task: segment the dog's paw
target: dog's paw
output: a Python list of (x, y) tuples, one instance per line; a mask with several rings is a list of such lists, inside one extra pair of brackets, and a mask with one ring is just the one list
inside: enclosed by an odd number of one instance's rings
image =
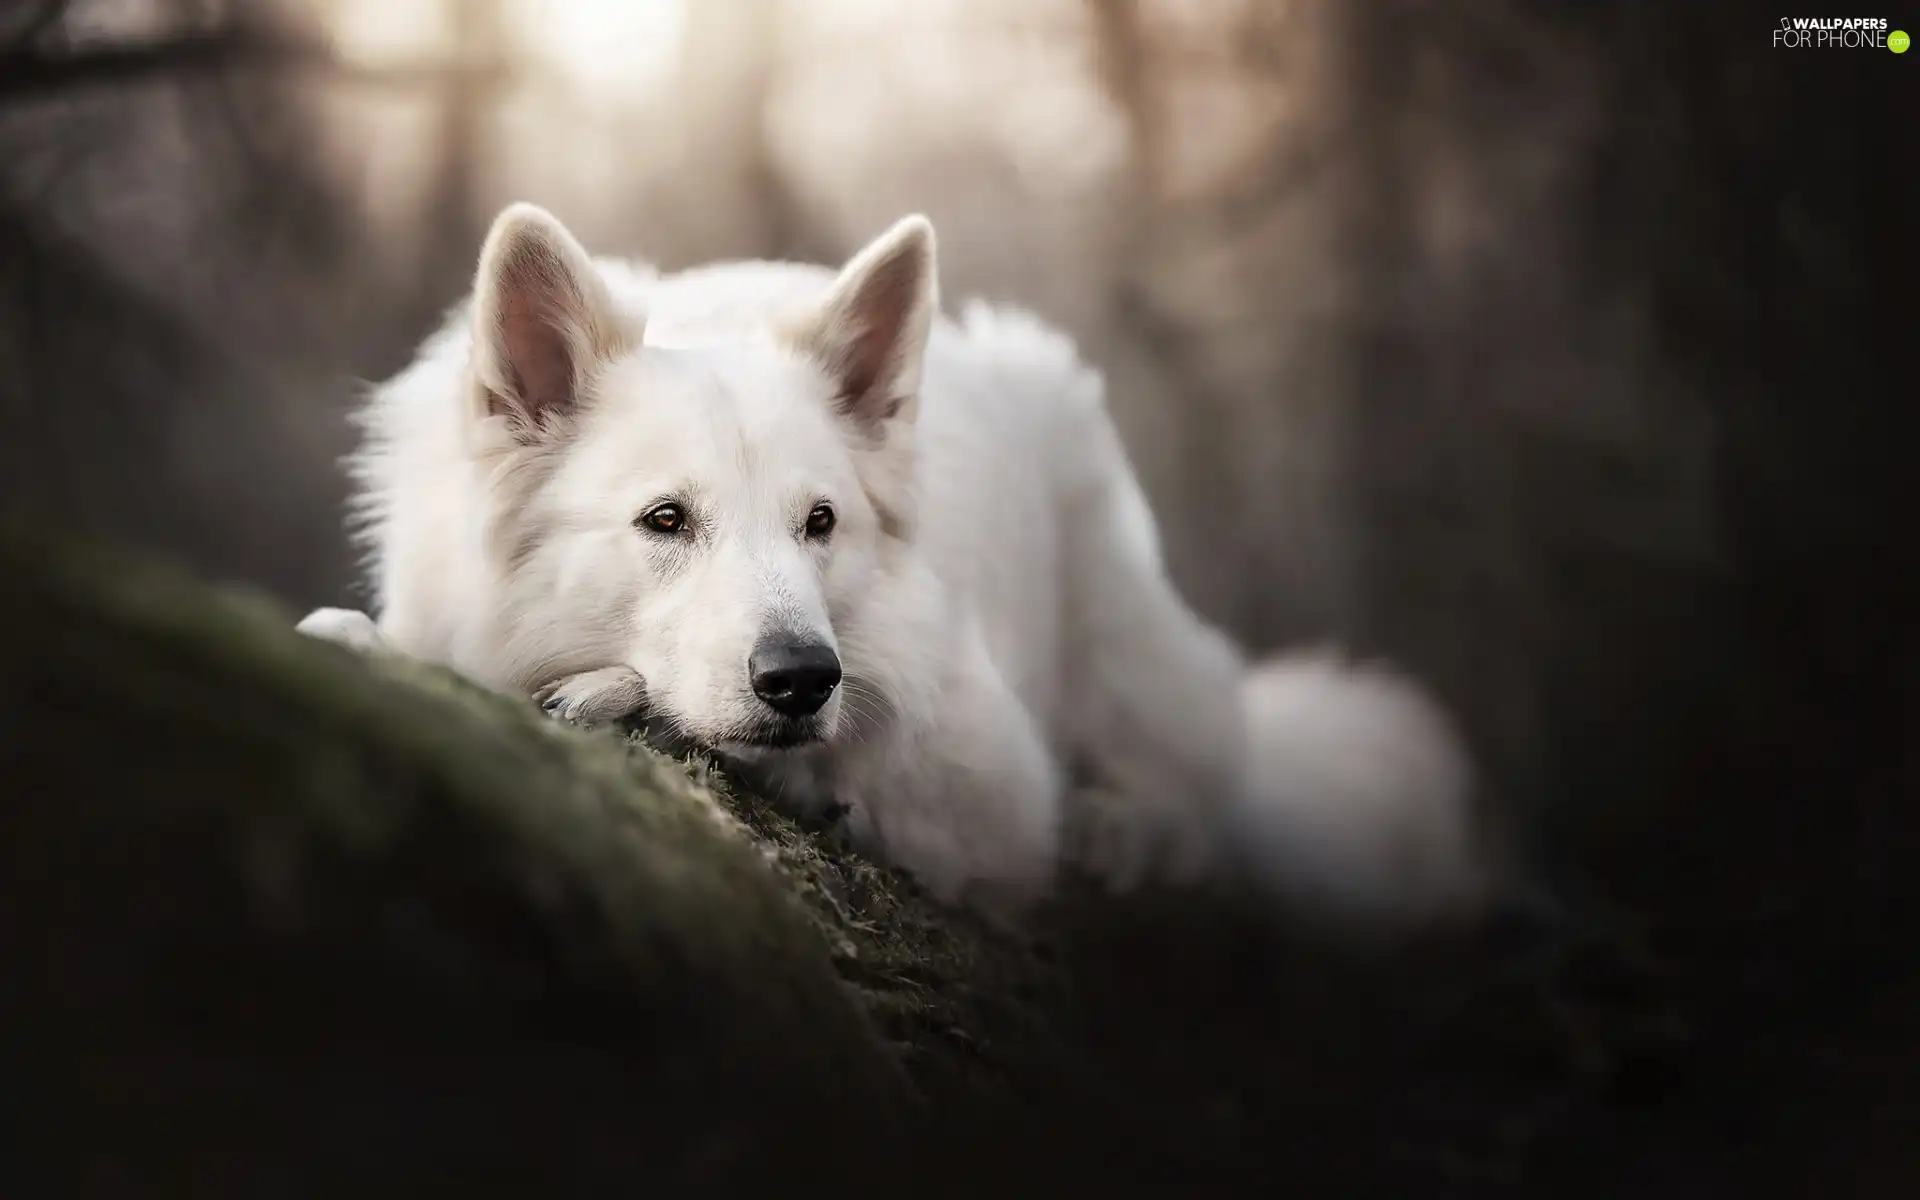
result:
[(1071, 815), (1067, 833), (1066, 855), (1082, 870), (1116, 892), (1130, 892), (1148, 877), (1154, 855), (1150, 837), (1127, 807), (1102, 789), (1079, 789), (1071, 795), (1068, 808)]
[(534, 697), (548, 714), (556, 719), (583, 726), (599, 725), (615, 721), (640, 711), (645, 707), (647, 695), (644, 679), (630, 667), (620, 666), (596, 670), (564, 678), (536, 692)]
[(297, 624), (296, 631), (304, 635), (335, 643), (362, 653), (380, 649), (385, 643), (376, 623), (362, 611), (337, 608), (321, 608), (315, 610)]
[(1118, 893), (1130, 892), (1150, 883), (1185, 887), (1200, 883), (1214, 866), (1214, 847), (1201, 821), (1184, 820), (1178, 811), (1154, 811), (1104, 788), (1081, 788), (1070, 795), (1067, 854), (1078, 867)]

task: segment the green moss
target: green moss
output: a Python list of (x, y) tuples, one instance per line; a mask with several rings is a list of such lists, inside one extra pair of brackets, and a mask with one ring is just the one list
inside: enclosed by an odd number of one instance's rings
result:
[(836, 829), (806, 828), (698, 762), (662, 758), (636, 737), (562, 728), (528, 705), (402, 658), (366, 658), (298, 636), (280, 606), (90, 548), (7, 536), (0, 554), (0, 903), (0, 1028), (32, 1030), (12, 1076), (38, 1099), (20, 1141), (70, 1170), (55, 1150), (77, 1126), (112, 1130), (116, 1153), (151, 1180), (182, 1171), (190, 1194), (212, 1194), (205, 1149), (250, 1132), (219, 1169), (241, 1171), (235, 1190), (276, 1192), (289, 1162), (314, 1194), (486, 1191), (524, 1162), (603, 1184), (636, 1176), (679, 1193), (820, 1183), (881, 1192), (896, 1151), (917, 1180), (1023, 1180), (1034, 1156), (1117, 1181), (1169, 1167), (1189, 1186), (1285, 1158), (1278, 1129), (1361, 1189), (1518, 1171), (1559, 1120), (1622, 1075), (1623, 1044), (1673, 1045), (1658, 996), (1596, 1006), (1593, 983), (1566, 983), (1565, 954), (1502, 959), (1459, 948), (1390, 963), (1353, 962), (1279, 936), (1259, 918), (1209, 896), (1097, 898), (1071, 887), (1021, 935), (937, 905), (908, 879), (859, 857)]
[(691, 762), (686, 767), (707, 784), (751, 832), (831, 948), (836, 968), (923, 1087), (942, 1097), (999, 1089), (1010, 1074), (1037, 1067), (1060, 1046), (1071, 995), (1070, 981), (1036, 952), (1032, 938), (936, 903), (905, 874), (880, 867), (853, 850), (841, 827), (806, 828), (756, 795), (734, 789), (711, 768)]
[[(533, 706), (489, 694), (434, 669), (396, 659), (369, 660), (295, 634), (290, 614), (254, 596), (214, 593), (176, 574), (89, 549), (9, 538), (0, 549), (0, 677), (5, 683), (0, 768), (14, 790), (0, 826), (6, 911), (60, 915), (12, 964), (35, 984), (10, 993), (6, 1016), (34, 1027), (82, 1013), (92, 1025), (42, 1066), (65, 1087), (101, 1065), (102, 1045), (206, 1043), (210, 1054), (230, 1053), (229, 1029), (250, 1023), (246, 979), (284, 999), (288, 971), (298, 983), (295, 1011), (275, 1011), (269, 1025), (297, 1057), (301, 1032), (387, 1047), (402, 1028), (438, 1062), (491, 1026), (475, 1053), (490, 1055), (531, 1027), (541, 1071), (561, 1071), (574, 1040), (631, 1070), (633, 1088), (671, 1081), (685, 1110), (640, 1143), (696, 1127), (735, 1166), (754, 1160), (745, 1149), (806, 1141), (808, 1126), (894, 1127), (919, 1101), (841, 975), (817, 924), (745, 829), (677, 764), (611, 738), (557, 727)], [(85, 976), (93, 959), (117, 961), (141, 998), (132, 1009), (102, 1008)], [(180, 1008), (228, 1014), (225, 1024), (181, 1023)], [(221, 955), (238, 956), (231, 974), (210, 968)]]

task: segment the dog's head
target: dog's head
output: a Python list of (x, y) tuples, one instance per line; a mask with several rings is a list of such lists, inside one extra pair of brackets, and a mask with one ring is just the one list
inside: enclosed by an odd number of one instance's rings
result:
[(923, 354), (937, 304), (933, 232), (925, 218), (905, 218), (853, 258), (824, 293), (725, 338), (669, 347), (644, 344), (644, 314), (624, 310), (579, 244), (551, 215), (519, 204), (498, 217), (483, 249), (474, 298), (473, 417), (490, 488), (489, 538), (505, 581), (510, 635), (525, 673), (595, 665), (629, 664), (645, 678), (653, 715), (683, 735), (723, 750), (796, 745), (833, 738), (864, 704), (842, 680), (841, 634), (856, 615), (887, 555), (910, 535), (912, 437)]

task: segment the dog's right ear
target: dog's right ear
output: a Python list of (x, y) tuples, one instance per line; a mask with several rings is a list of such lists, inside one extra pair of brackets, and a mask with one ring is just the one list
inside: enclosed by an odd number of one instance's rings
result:
[(603, 279), (573, 235), (551, 213), (531, 204), (517, 203), (500, 212), (483, 244), (474, 290), (474, 375), (485, 414), (506, 416), (522, 441), (555, 431), (574, 411), (589, 368), (628, 349), (634, 339), (619, 318)]

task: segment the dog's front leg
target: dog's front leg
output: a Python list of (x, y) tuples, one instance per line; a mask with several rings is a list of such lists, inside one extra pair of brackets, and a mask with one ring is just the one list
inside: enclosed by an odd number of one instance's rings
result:
[(557, 719), (584, 726), (607, 724), (635, 714), (646, 707), (647, 691), (644, 678), (629, 666), (615, 666), (569, 676), (536, 690), (533, 698), (551, 715)]
[[(606, 724), (629, 716), (645, 708), (647, 696), (644, 679), (630, 667), (618, 666), (568, 676), (535, 690), (533, 697), (554, 718), (584, 726)], [(391, 652), (392, 646), (374, 621), (362, 611), (337, 608), (315, 609), (296, 626), (297, 632), (342, 646), (360, 653)]]
[(1033, 719), (974, 638), (969, 641), (939, 697), (938, 712), (914, 714), (884, 737), (843, 749), (839, 798), (849, 806), (849, 824), (856, 837), (892, 865), (904, 868), (941, 901), (965, 903), (994, 917), (1014, 918), (1046, 893), (1054, 881), (1059, 858), (1062, 776)]

